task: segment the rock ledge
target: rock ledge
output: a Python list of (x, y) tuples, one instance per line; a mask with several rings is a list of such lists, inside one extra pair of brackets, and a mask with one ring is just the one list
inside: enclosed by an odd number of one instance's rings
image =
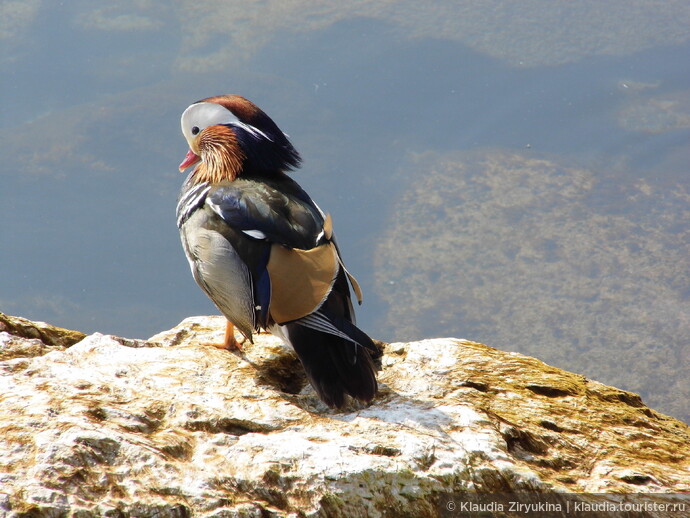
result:
[(51, 348), (39, 336), (27, 338), (8, 325), (0, 333), (0, 365), (0, 508), (8, 516), (323, 516), (443, 516), (448, 495), (469, 492), (689, 493), (690, 489), (690, 430), (685, 424), (647, 408), (638, 396), (547, 365), (535, 359), (464, 340), (445, 338), (387, 345), (383, 361), (380, 393), (372, 405), (337, 413), (326, 408), (307, 384), (295, 355), (275, 337), (261, 335), (241, 353), (232, 353), (203, 344), (222, 340), (223, 320), (217, 317), (193, 317), (145, 342), (96, 334)]

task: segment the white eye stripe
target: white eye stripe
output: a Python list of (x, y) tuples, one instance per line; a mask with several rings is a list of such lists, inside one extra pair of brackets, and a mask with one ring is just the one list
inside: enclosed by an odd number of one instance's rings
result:
[[(264, 138), (268, 140), (272, 140), (264, 132), (253, 126), (240, 121), (237, 116), (223, 106), (215, 103), (207, 102), (201, 102), (190, 105), (183, 113), (181, 119), (181, 126), (182, 132), (191, 147), (191, 142), (200, 131), (210, 126), (217, 125), (233, 125), (243, 129), (255, 138)], [(192, 130), (197, 127), (196, 133)]]
[(272, 139), (262, 131), (255, 127), (251, 125), (244, 123), (238, 121), (237, 123), (231, 123), (234, 125), (240, 127), (244, 129), (255, 137), (255, 138), (262, 137), (272, 142)]
[[(195, 135), (205, 128), (212, 125), (236, 123), (240, 122), (238, 118), (230, 111), (219, 104), (206, 102), (201, 102), (189, 106), (183, 113), (181, 117), (181, 126), (182, 132), (189, 144), (194, 139)], [(197, 128), (197, 132), (193, 132), (193, 128)]]

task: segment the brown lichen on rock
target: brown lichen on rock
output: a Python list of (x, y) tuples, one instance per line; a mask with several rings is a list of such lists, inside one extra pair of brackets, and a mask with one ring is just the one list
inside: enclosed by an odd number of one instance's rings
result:
[(70, 346), (82, 340), (87, 335), (78, 331), (69, 330), (41, 322), (35, 322), (19, 317), (13, 317), (0, 312), (0, 361), (20, 357), (29, 357), (38, 356), (54, 350), (59, 350)]
[(260, 335), (237, 354), (200, 344), (222, 339), (223, 318), (194, 317), (143, 345), (96, 334), (57, 354), (0, 362), (0, 509), (14, 514), (49, 515), (236, 516), (442, 516), (441, 496), (466, 491), (531, 491), (668, 493), (690, 491), (690, 431), (686, 425), (647, 408), (635, 395), (547, 365), (538, 360), (463, 340), (439, 339), (389, 344), (382, 360), (381, 392), (370, 407), (355, 405), (343, 413), (327, 410), (307, 384), (300, 392), (285, 382), (286, 373), (295, 368), (294, 354), (273, 336)]

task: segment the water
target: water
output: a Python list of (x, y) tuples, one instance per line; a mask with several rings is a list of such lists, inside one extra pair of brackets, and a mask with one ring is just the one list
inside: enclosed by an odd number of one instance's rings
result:
[[(179, 116), (189, 103), (213, 94), (240, 93), (263, 107), (290, 136), (306, 162), (295, 177), (333, 217), (346, 261), (365, 289), (365, 304), (359, 311), (359, 323), (374, 336), (387, 340), (454, 335), (529, 354), (640, 393), (654, 407), (688, 421), (689, 307), (687, 205), (690, 122), (690, 14), (682, 1), (647, 13), (644, 3), (610, 2), (602, 13), (598, 2), (531, 2), (516, 10), (511, 2), (450, 2), (419, 9), (414, 2), (360, 4), (323, 9), (311, 2), (295, 9), (276, 3), (229, 8), (221, 14), (213, 2), (178, 2), (172, 10), (156, 3), (124, 2), (103, 9), (86, 2), (5, 4), (0, 23), (2, 80), (0, 228), (0, 311), (76, 329), (145, 338), (190, 315), (216, 312), (193, 282), (174, 227), (174, 202), (182, 179), (176, 168), (187, 150), (179, 129)], [(396, 224), (410, 211), (427, 209), (434, 194), (422, 188), (431, 170), (450, 171), (449, 185), (486, 174), (486, 160), (495, 160), (509, 174), (505, 154), (552, 164), (540, 173), (549, 186), (555, 171), (586, 171), (594, 187), (583, 190), (573, 205), (550, 204), (543, 215), (566, 228), (577, 217), (585, 224), (616, 217), (599, 258), (581, 279), (573, 265), (574, 253), (594, 254), (585, 244), (563, 257), (564, 236), (554, 232), (549, 241), (530, 247), (557, 267), (542, 287), (527, 269), (521, 278), (511, 274), (511, 263), (525, 256), (508, 236), (495, 246), (514, 249), (503, 262), (489, 260), (495, 249), (464, 253), (463, 241), (434, 256), (435, 271), (418, 249), (428, 246), (427, 234), (404, 236)], [(554, 229), (540, 226), (539, 216), (500, 199), (496, 186), (475, 193), (485, 207), (507, 207), (515, 214), (495, 222), (530, 221), (525, 240)], [(446, 297), (415, 298), (415, 275), (421, 272), (430, 286), (441, 279), (455, 290)], [(507, 297), (495, 288), (502, 285), (529, 295), (524, 311), (506, 311)], [(573, 289), (558, 297), (559, 286), (588, 285), (593, 278), (606, 288), (606, 305), (594, 305), (603, 295)], [(482, 225), (449, 231), (473, 239), (503, 229)], [(670, 246), (669, 254), (650, 255), (658, 264), (641, 264), (635, 251)], [(443, 203), (464, 218), (469, 202), (460, 195)], [(468, 314), (469, 293), (487, 305), (480, 318)], [(539, 310), (565, 300), (559, 323)], [(632, 339), (625, 311), (644, 320)], [(612, 361), (634, 350), (637, 359)], [(618, 279), (618, 273), (634, 267), (637, 273)], [(631, 256), (617, 256), (619, 247), (632, 250)], [(444, 160), (463, 165), (443, 169)], [(404, 237), (407, 249), (395, 251)]]

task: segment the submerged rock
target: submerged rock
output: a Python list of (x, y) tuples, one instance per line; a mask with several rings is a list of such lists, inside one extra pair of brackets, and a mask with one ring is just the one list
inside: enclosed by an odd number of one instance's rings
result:
[[(287, 31), (294, 33), (317, 33), (337, 24), (364, 19), (377, 20), (391, 31), (411, 39), (431, 38), (437, 40), (455, 41), (514, 66), (538, 66), (570, 63), (588, 56), (626, 55), (662, 45), (679, 44), (688, 40), (687, 25), (690, 15), (686, 4), (679, 0), (666, 0), (662, 6), (639, 0), (610, 0), (604, 4), (591, 0), (576, 2), (546, 2), (542, 0), (532, 0), (515, 4), (493, 0), (480, 2), (439, 1), (422, 6), (414, 0), (387, 2), (365, 0), (329, 4), (326, 9), (324, 2), (298, 1), (289, 3), (233, 4), (213, 4), (213, 9), (200, 7), (204, 2), (183, 3), (178, 11), (185, 44), (177, 58), (177, 66), (184, 71), (204, 72), (218, 68), (220, 63), (230, 63), (247, 58)], [(208, 41), (214, 41), (213, 51), (209, 52)]]
[[(309, 386), (294, 353), (274, 337), (262, 334), (236, 354), (203, 344), (221, 341), (225, 322), (219, 317), (193, 317), (145, 342), (95, 334), (66, 349), (0, 362), (0, 509), (10, 516), (442, 516), (450, 495), (466, 491), (543, 492), (661, 493), (690, 491), (690, 428), (649, 408), (635, 395), (550, 366), (535, 359), (464, 340), (448, 338), (386, 345), (379, 394), (372, 405), (335, 413), (323, 405)], [(0, 339), (28, 340), (3, 331)]]
[(618, 124), (623, 128), (629, 131), (636, 131), (654, 134), (658, 134), (690, 128), (690, 91), (682, 91), (664, 94), (656, 94), (652, 86), (652, 95), (644, 89), (630, 87), (633, 94), (623, 105), (618, 114)]
[(535, 157), (532, 151), (513, 152), (490, 149), (476, 151), (420, 154), (403, 174), (414, 179), (395, 205), (378, 241), (375, 266), (377, 291), (388, 304), (387, 327), (391, 336), (413, 338), (433, 336), (440, 329), (451, 335), (477, 337), (498, 347), (536, 356), (548, 362), (638, 392), (655, 407), (690, 423), (690, 357), (688, 350), (690, 331), (690, 192), (684, 183), (668, 186), (630, 177), (630, 173), (603, 172), (565, 164), (548, 157)]

